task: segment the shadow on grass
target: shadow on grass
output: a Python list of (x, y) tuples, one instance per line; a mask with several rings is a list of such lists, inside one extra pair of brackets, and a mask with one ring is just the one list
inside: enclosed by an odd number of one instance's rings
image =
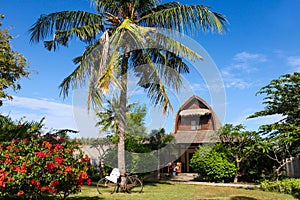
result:
[(97, 200), (106, 199), (99, 196), (95, 197), (83, 196), (79, 196), (81, 197), (69, 197), (66, 199), (71, 200)]
[(173, 184), (167, 181), (143, 181), (143, 185), (146, 186), (151, 186), (166, 185), (171, 185)]
[(258, 200), (256, 198), (241, 196), (234, 196), (236, 197), (231, 197), (230, 200)]

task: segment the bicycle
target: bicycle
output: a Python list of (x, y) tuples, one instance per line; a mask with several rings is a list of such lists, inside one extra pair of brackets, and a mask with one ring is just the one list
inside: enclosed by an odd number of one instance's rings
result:
[(116, 180), (116, 176), (111, 174), (110, 176), (107, 176), (99, 180), (97, 184), (97, 190), (99, 194), (103, 194), (108, 193), (112, 194), (115, 192), (119, 192), (119, 188), (120, 189), (124, 192), (131, 193), (141, 193), (143, 189), (143, 182), (136, 176), (138, 175), (130, 175), (128, 172), (127, 174), (126, 172), (125, 177), (126, 178), (124, 186), (121, 185), (121, 178), (119, 177), (118, 176)]

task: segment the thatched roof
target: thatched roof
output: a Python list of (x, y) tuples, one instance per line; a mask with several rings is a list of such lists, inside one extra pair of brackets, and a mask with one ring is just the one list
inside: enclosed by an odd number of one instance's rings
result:
[(205, 143), (212, 143), (217, 142), (217, 140), (214, 134), (216, 132), (212, 130), (207, 130), (189, 131), (180, 131), (178, 130), (174, 135), (176, 143), (187, 144), (198, 143), (196, 144)]
[(180, 111), (179, 115), (182, 116), (194, 116), (196, 115), (201, 116), (206, 115), (211, 113), (212, 112), (208, 109), (191, 109), (187, 110), (184, 110)]

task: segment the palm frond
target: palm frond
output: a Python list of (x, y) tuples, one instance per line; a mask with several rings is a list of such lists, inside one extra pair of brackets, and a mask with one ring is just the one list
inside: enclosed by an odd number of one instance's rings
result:
[(168, 51), (187, 59), (189, 59), (194, 62), (198, 60), (199, 59), (203, 60), (202, 56), (197, 53), (186, 46), (180, 42), (176, 40), (169, 36), (172, 36), (173, 32), (172, 32), (165, 30), (167, 31), (162, 33), (160, 32), (155, 32), (153, 35), (153, 42), (155, 42), (162, 47)]
[(168, 3), (157, 5), (159, 4), (152, 5), (151, 9), (142, 10), (141, 18), (143, 18), (143, 17), (162, 10), (169, 9), (174, 8), (172, 7), (180, 6), (180, 3), (178, 2), (166, 2)]
[(166, 66), (171, 68), (180, 74), (187, 73), (189, 73), (189, 68), (187, 64), (185, 63), (183, 59), (172, 52), (163, 49), (155, 48), (147, 48), (149, 49), (145, 49), (141, 50), (141, 49), (133, 51), (132, 61), (131, 61), (133, 69), (134, 68), (138, 66), (146, 64), (143, 59), (140, 59), (143, 57), (143, 53), (148, 53), (149, 56), (152, 62), (156, 64), (162, 65), (166, 65)]
[(158, 6), (161, 1), (162, 0), (134, 0), (132, 1), (135, 8), (139, 13), (146, 12), (144, 11), (150, 10)]
[(146, 32), (147, 32), (149, 28), (145, 28), (140, 26), (138, 26), (130, 20), (129, 19), (125, 19), (121, 25), (116, 29), (111, 37), (111, 45), (115, 48), (113, 49), (122, 51), (122, 49), (126, 49), (126, 47), (130, 46), (129, 52), (132, 49), (143, 49), (144, 47), (144, 43)]
[(112, 13), (116, 13), (118, 10), (120, 6), (120, 3), (118, 1), (112, 0), (94, 0), (94, 2), (97, 12), (102, 13), (107, 12)]
[[(108, 33), (104, 32), (100, 39), (92, 45), (88, 46), (82, 56), (77, 57), (72, 61), (79, 66), (67, 77), (63, 81), (60, 85), (61, 90), (60, 92), (60, 96), (67, 97), (70, 86), (77, 89), (78, 85), (83, 86), (86, 82), (86, 80), (89, 76), (89, 84), (91, 84), (89, 87), (89, 96), (93, 93), (95, 97), (99, 97), (98, 93), (92, 89), (96, 86), (95, 85), (97, 78), (105, 66), (108, 58), (108, 52), (109, 40)], [(88, 106), (91, 101), (91, 98), (88, 98)]]
[(93, 25), (88, 25), (77, 28), (73, 28), (69, 30), (65, 31), (58, 30), (55, 32), (53, 40), (44, 42), (44, 46), (49, 50), (56, 50), (59, 44), (60, 45), (67, 46), (67, 43), (74, 35), (82, 41), (89, 43), (94, 42), (96, 39), (98, 34), (103, 31), (104, 26), (100, 24), (91, 24)]
[(54, 34), (57, 30), (62, 31), (66, 31), (75, 28), (96, 24), (101, 25), (102, 23), (102, 15), (87, 12), (81, 11), (64, 11), (60, 12), (55, 12), (48, 15), (43, 15), (37, 20), (35, 24), (34, 23), (29, 31), (30, 35), (30, 41), (33, 42), (39, 42), (45, 39), (49, 36)]
[(118, 77), (120, 73), (119, 68), (122, 56), (119, 52), (115, 51), (112, 55), (108, 64), (102, 72), (100, 76), (97, 80), (97, 88), (101, 89), (103, 93), (108, 93), (111, 85), (114, 85), (118, 87), (118, 88), (122, 88), (122, 84), (119, 81)]
[[(157, 66), (152, 62), (150, 57), (148, 53), (144, 53), (140, 58), (144, 64), (145, 65), (141, 65), (134, 68), (135, 74), (139, 79), (138, 84), (139, 86), (143, 87), (147, 91), (147, 95), (155, 106), (160, 105), (162, 108), (164, 113), (165, 113), (169, 110), (173, 111), (172, 106), (170, 100), (168, 96), (167, 91), (164, 84), (164, 79), (165, 75), (164, 72), (170, 68), (163, 70), (164, 66)], [(180, 80), (180, 76), (177, 76), (178, 80)], [(173, 79), (176, 76), (172, 76)]]
[(169, 29), (187, 33), (194, 33), (199, 31), (197, 30), (209, 31), (207, 30), (222, 32), (224, 29), (227, 22), (225, 16), (219, 13), (211, 11), (207, 6), (203, 5), (178, 5), (177, 7), (174, 2), (173, 7), (169, 2), (166, 6), (160, 5), (161, 9), (154, 9), (141, 17), (138, 23), (141, 23), (151, 27), (157, 27)]

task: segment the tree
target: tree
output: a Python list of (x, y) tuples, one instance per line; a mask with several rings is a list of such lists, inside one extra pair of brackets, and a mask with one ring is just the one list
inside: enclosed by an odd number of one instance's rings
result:
[(242, 176), (241, 169), (241, 164), (247, 160), (250, 156), (254, 154), (253, 148), (256, 143), (259, 139), (259, 135), (255, 132), (249, 131), (245, 131), (245, 127), (244, 126), (240, 124), (235, 126), (231, 124), (226, 124), (218, 130), (217, 134), (219, 138), (223, 145), (229, 149), (230, 154), (234, 160), (236, 165), (236, 174), (235, 172), (234, 182), (237, 183), (240, 176)]
[(300, 127), (300, 72), (295, 72), (292, 74), (286, 74), (281, 76), (277, 79), (272, 80), (268, 85), (260, 89), (260, 91), (256, 94), (266, 94), (263, 103), (265, 106), (264, 110), (255, 113), (248, 118), (252, 118), (268, 116), (277, 114), (283, 116), (280, 120), (271, 124), (268, 124), (260, 126), (260, 133), (265, 135), (264, 140), (257, 144), (257, 149), (262, 153), (269, 157), (273, 161), (275, 162), (274, 170), (278, 179), (284, 166), (290, 161), (286, 159), (296, 155), (299, 151), (299, 145), (300, 139), (299, 135)]
[[(49, 50), (56, 50), (59, 45), (67, 46), (69, 41), (75, 36), (89, 45), (82, 55), (73, 60), (78, 66), (61, 84), (61, 93), (64, 97), (68, 95), (70, 87), (75, 88), (88, 80), (89, 88), (88, 105), (100, 103), (108, 92), (112, 90), (111, 85), (117, 86), (120, 91), (120, 115), (118, 131), (119, 138), (118, 145), (118, 165), (121, 175), (125, 175), (125, 148), (124, 137), (126, 126), (126, 116), (128, 72), (132, 71), (139, 80), (137, 84), (146, 90), (148, 96), (155, 105), (160, 105), (165, 114), (172, 106), (165, 86), (178, 91), (182, 82), (180, 74), (190, 72), (183, 57), (194, 61), (203, 58), (184, 45), (165, 34), (159, 32), (159, 28), (174, 30), (184, 33), (194, 33), (200, 30), (212, 30), (223, 31), (226, 20), (223, 15), (212, 11), (205, 5), (182, 5), (177, 2), (170, 2), (162, 4), (157, 0), (149, 0), (141, 1), (135, 0), (117, 1), (105, 1), (95, 0), (94, 3), (97, 13), (90, 13), (82, 11), (63, 11), (41, 16), (30, 30), (32, 42), (44, 41), (45, 47)], [(45, 41), (49, 35), (53, 35), (53, 40)], [(88, 59), (91, 54), (96, 55)]]
[[(9, 88), (13, 89), (15, 91), (20, 90), (21, 86), (18, 81), (23, 77), (28, 77), (29, 75), (28, 68), (28, 64), (25, 57), (21, 54), (13, 50), (10, 44), (10, 41), (14, 38), (8, 33), (10, 32), (6, 29), (2, 29), (4, 30), (0, 30), (0, 107), (3, 103), (3, 99), (12, 99), (12, 96), (8, 94), (6, 90)], [(0, 14), (0, 28), (2, 25), (1, 21), (4, 17), (4, 15)]]
[(287, 164), (293, 160), (291, 159), (286, 159), (292, 157), (292, 155), (290, 151), (292, 138), (290, 137), (286, 138), (284, 135), (280, 135), (275, 137), (270, 138), (266, 138), (257, 143), (254, 150), (255, 152), (260, 153), (266, 156), (272, 161), (274, 162), (274, 164), (273, 169), (276, 176), (276, 180), (279, 180), (282, 171), (286, 165)]
[(282, 119), (276, 122), (271, 124), (263, 125), (260, 128), (263, 134), (268, 134), (272, 137), (281, 134), (288, 133), (292, 135), (297, 138), (299, 138), (300, 124), (300, 73), (298, 72), (294, 72), (296, 73), (283, 75), (276, 79), (272, 80), (268, 85), (260, 89), (260, 91), (256, 94), (265, 94), (266, 96), (264, 99), (263, 103), (265, 106), (264, 110), (257, 112), (247, 118), (252, 118), (268, 116), (277, 114), (282, 116)]
[[(152, 130), (148, 138), (147, 139), (149, 143), (149, 145), (152, 150), (156, 150), (157, 156), (157, 179), (160, 179), (161, 160), (160, 156), (161, 154), (160, 149), (168, 144), (172, 141), (174, 137), (171, 135), (169, 135), (165, 134), (165, 130), (166, 129), (162, 128), (158, 130)], [(164, 164), (163, 166), (165, 166)]]
[[(117, 136), (118, 131), (120, 115), (120, 98), (116, 96), (114, 96), (109, 100), (107, 100), (106, 106), (103, 106), (101, 111), (98, 111), (96, 114), (99, 119), (99, 120), (96, 125), (100, 127), (102, 133), (105, 134), (112, 136), (116, 136), (116, 138), (118, 138), (118, 134)], [(130, 136), (137, 136), (144, 137), (146, 134), (146, 128), (144, 122), (146, 114), (146, 106), (144, 105), (140, 105), (137, 103), (131, 103), (127, 105), (126, 110), (126, 121), (127, 127), (125, 135)]]

